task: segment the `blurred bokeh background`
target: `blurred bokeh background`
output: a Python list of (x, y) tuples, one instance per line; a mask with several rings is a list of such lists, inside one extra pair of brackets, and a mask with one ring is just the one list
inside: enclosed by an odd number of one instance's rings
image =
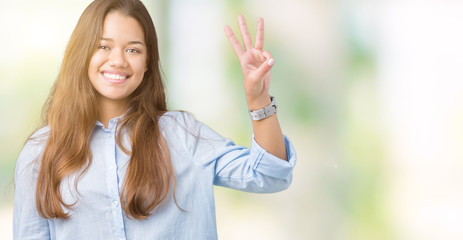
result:
[[(216, 187), (216, 202), (219, 239), (270, 239), (371, 240), (395, 239), (408, 240), (463, 239), (463, 27), (463, 2), (447, 0), (414, 1), (410, 0), (371, 1), (355, 0), (284, 0), (154, 0), (144, 2), (151, 13), (160, 39), (161, 56), (167, 87), (169, 107), (188, 111), (223, 135), (234, 139), (236, 143), (249, 146), (252, 132), (244, 95), (239, 64), (224, 34), (223, 27), (227, 23), (238, 33), (236, 15), (243, 13), (254, 37), (257, 17), (265, 18), (265, 48), (271, 51), (276, 61), (272, 74), (271, 94), (275, 96), (279, 105), (279, 117), (283, 130), (297, 148), (298, 160), (291, 188), (280, 193), (264, 195), (244, 193)], [(14, 197), (13, 173), (16, 160), (26, 138), (38, 125), (41, 108), (56, 77), (67, 41), (81, 13), (91, 1), (77, 0), (12, 1), (0, 0), (0, 239), (12, 239), (12, 209)]]

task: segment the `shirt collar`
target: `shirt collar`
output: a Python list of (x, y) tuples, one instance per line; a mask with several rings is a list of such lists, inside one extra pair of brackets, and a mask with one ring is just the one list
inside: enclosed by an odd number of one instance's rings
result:
[(108, 128), (105, 128), (104, 124), (97, 120), (96, 122), (96, 126), (100, 126), (103, 130), (110, 131), (114, 131), (116, 128), (119, 121), (123, 116), (123, 115), (116, 117), (111, 119), (108, 123)]

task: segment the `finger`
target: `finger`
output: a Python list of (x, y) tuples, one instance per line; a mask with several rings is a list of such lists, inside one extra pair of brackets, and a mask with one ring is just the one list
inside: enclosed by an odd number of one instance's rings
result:
[(248, 50), (252, 49), (252, 41), (244, 18), (243, 15), (239, 14), (238, 19), (241, 35), (245, 49)]
[(257, 34), (255, 44), (255, 48), (261, 51), (262, 51), (264, 43), (264, 23), (263, 18), (258, 18), (257, 29)]
[(235, 54), (239, 57), (244, 53), (241, 45), (234, 35), (233, 30), (229, 27), (231, 26), (226, 25), (225, 28), (225, 32), (228, 39), (234, 50)]
[(267, 59), (257, 70), (257, 75), (261, 78), (270, 71), (270, 70), (273, 66), (275, 62), (273, 58)]
[(271, 53), (267, 50), (263, 52), (264, 57), (268, 60), (272, 59), (273, 57)]

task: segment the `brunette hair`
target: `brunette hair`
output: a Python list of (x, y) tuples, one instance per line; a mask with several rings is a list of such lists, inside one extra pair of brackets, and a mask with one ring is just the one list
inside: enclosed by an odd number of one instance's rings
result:
[[(64, 208), (70, 209), (74, 204), (64, 202), (60, 190), (61, 180), (72, 174), (77, 174), (75, 186), (77, 192), (77, 182), (93, 161), (89, 144), (92, 132), (99, 115), (99, 110), (96, 91), (89, 80), (88, 71), (89, 62), (97, 48), (102, 36), (104, 19), (109, 12), (118, 11), (137, 20), (143, 29), (147, 51), (147, 70), (140, 85), (130, 96), (129, 107), (119, 124), (116, 141), (123, 151), (130, 155), (130, 160), (128, 165), (121, 195), (121, 205), (127, 216), (141, 220), (149, 216), (151, 211), (168, 197), (171, 185), (175, 188), (174, 174), (167, 147), (159, 128), (158, 118), (167, 111), (165, 92), (160, 67), (156, 32), (151, 18), (145, 6), (138, 0), (95, 0), (83, 12), (72, 34), (66, 49), (59, 74), (46, 103), (42, 115), (43, 125), (49, 125), (49, 136), (41, 160), (36, 189), (36, 204), (38, 212), (42, 217), (65, 219), (69, 217)], [(121, 138), (123, 129), (131, 135), (131, 151), (124, 147)]]

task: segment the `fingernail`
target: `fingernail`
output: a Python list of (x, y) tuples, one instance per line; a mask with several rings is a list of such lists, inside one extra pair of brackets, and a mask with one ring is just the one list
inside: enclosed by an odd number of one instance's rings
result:
[(273, 57), (272, 59), (271, 59), (266, 63), (270, 66), (273, 66), (275, 61), (274, 61)]

